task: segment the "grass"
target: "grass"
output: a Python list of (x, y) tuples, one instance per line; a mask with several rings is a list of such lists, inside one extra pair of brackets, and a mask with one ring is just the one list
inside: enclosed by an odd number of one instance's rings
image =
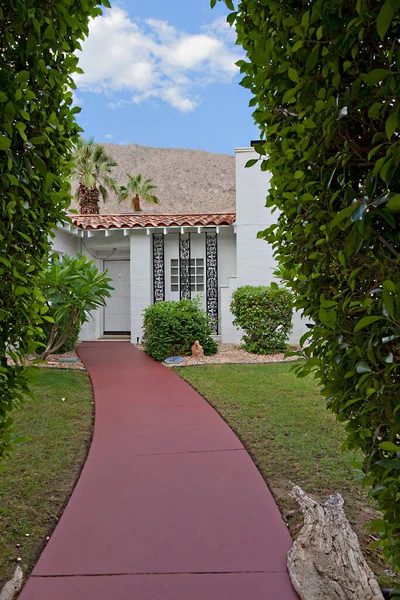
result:
[(35, 377), (34, 384), (35, 400), (28, 398), (21, 409), (14, 412), (14, 432), (26, 439), (17, 445), (14, 454), (5, 464), (6, 470), (0, 474), (0, 592), (3, 583), (11, 577), (16, 567), (18, 556), (22, 559), (20, 563), (25, 576), (30, 572), (37, 560), (43, 547), (71, 493), (87, 453), (92, 431), (92, 394), (88, 378), (85, 374), (74, 371), (50, 370), (41, 369)]
[(391, 586), (394, 582), (383, 573), (388, 566), (379, 550), (373, 546), (373, 539), (363, 531), (363, 525), (376, 516), (375, 510), (369, 503), (365, 492), (357, 482), (352, 464), (358, 457), (353, 453), (340, 451), (345, 435), (343, 427), (327, 409), (314, 379), (310, 377), (297, 379), (289, 364), (263, 364), (257, 365), (218, 365), (198, 367), (187, 367), (175, 371), (201, 393), (222, 416), (238, 436), (250, 454), (270, 488), (294, 538), (302, 525), (302, 517), (296, 504), (290, 496), (291, 482), (299, 485), (317, 500), (324, 500), (330, 493), (339, 492), (344, 496), (346, 513), (358, 536), (365, 556), (381, 585)]

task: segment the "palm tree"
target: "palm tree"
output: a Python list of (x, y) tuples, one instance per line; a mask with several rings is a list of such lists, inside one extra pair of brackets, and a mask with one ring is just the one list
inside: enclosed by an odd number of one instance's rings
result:
[(140, 200), (156, 204), (159, 204), (159, 199), (152, 193), (156, 188), (151, 179), (144, 180), (141, 174), (139, 174), (135, 177), (127, 173), (128, 177), (127, 185), (120, 188), (120, 200), (124, 200), (130, 197), (134, 212), (138, 212), (142, 211)]
[(95, 143), (93, 138), (87, 141), (86, 139), (81, 137), (75, 146), (73, 159), (74, 165), (71, 179), (79, 181), (75, 196), (79, 204), (81, 214), (100, 214), (100, 195), (105, 203), (107, 201), (109, 189), (119, 194), (119, 188), (116, 181), (111, 175), (112, 169), (116, 164), (107, 153), (104, 147), (100, 143)]

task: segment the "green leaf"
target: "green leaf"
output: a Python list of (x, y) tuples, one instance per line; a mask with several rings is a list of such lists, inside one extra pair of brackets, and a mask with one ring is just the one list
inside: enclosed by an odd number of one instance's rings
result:
[(45, 138), (42, 136), (35, 136), (31, 138), (30, 137), (29, 142), (35, 145), (42, 144), (45, 142)]
[(385, 131), (389, 141), (396, 130), (398, 125), (398, 109), (395, 109), (390, 115), (385, 124)]
[(380, 448), (386, 451), (391, 452), (400, 452), (400, 446), (388, 441), (386, 441), (379, 444)]
[(304, 43), (303, 40), (296, 41), (292, 48), (292, 52), (294, 53), (298, 51), (302, 47)]
[(296, 94), (298, 90), (297, 86), (286, 91), (283, 97), (282, 102), (284, 104), (288, 103), (289, 101), (293, 99)]
[(370, 366), (365, 361), (361, 361), (357, 364), (356, 369), (357, 373), (361, 374), (370, 373), (372, 372)]
[(304, 171), (299, 170), (294, 173), (294, 179), (298, 179), (296, 180), (303, 178), (305, 174)]
[(258, 154), (262, 155), (266, 155), (266, 152), (264, 146), (260, 144), (254, 144), (254, 149)]
[(309, 55), (306, 62), (306, 73), (310, 73), (314, 69), (317, 64), (319, 56), (319, 47), (316, 47)]
[(382, 317), (378, 316), (366, 316), (361, 319), (361, 320), (357, 322), (354, 328), (354, 333), (356, 333), (362, 329), (377, 321), (382, 320)]
[(27, 141), (27, 137), (25, 133), (26, 125), (20, 121), (15, 124), (15, 128), (17, 129), (21, 136), (25, 141)]
[(386, 208), (393, 212), (399, 212), (400, 210), (400, 194), (395, 194), (397, 195), (392, 196), (386, 205)]
[(334, 218), (331, 222), (330, 224), (332, 229), (338, 225), (344, 220), (350, 217), (356, 208), (357, 205), (355, 203), (350, 206), (342, 210), (338, 213), (336, 214)]
[(299, 22), (298, 21), (294, 16), (291, 16), (284, 19), (283, 24), (285, 26), (290, 27), (298, 25)]
[(365, 83), (369, 86), (372, 86), (378, 84), (390, 75), (391, 75), (391, 71), (386, 69), (379, 68), (373, 70), (369, 73), (365, 75), (363, 75), (363, 79)]
[(372, 104), (368, 112), (368, 116), (374, 119), (378, 118), (381, 110), (382, 108), (382, 104), (379, 102)]
[(289, 66), (288, 73), (289, 77), (293, 82), (298, 83), (300, 82), (299, 77), (297, 72), (294, 68), (290, 67)]
[(10, 121), (12, 120), (15, 115), (15, 108), (12, 102), (9, 102), (5, 105), (4, 110), (4, 114), (5, 120)]
[(386, 0), (386, 1), (380, 11), (377, 20), (377, 30), (381, 40), (383, 40), (391, 24), (394, 14), (394, 10), (391, 4), (391, 0)]
[(33, 155), (32, 158), (32, 162), (34, 166), (38, 169), (41, 175), (46, 176), (47, 172), (47, 168), (43, 160), (37, 155)]
[(400, 461), (388, 459), (384, 459), (377, 461), (377, 465), (381, 466), (387, 469), (393, 469), (397, 470), (400, 469)]
[(383, 289), (382, 300), (384, 304), (384, 308), (386, 309), (386, 313), (391, 317), (394, 317), (394, 306), (390, 291), (386, 288), (384, 287)]
[(4, 92), (0, 91), (0, 102), (2, 103), (7, 101), (8, 99), (7, 95)]
[(28, 82), (30, 76), (29, 72), (25, 70), (22, 70), (18, 72), (15, 78), (15, 79), (17, 82), (26, 83)]
[(0, 150), (7, 150), (9, 149), (11, 145), (11, 141), (8, 137), (1, 135), (0, 136)]
[(245, 168), (248, 168), (253, 166), (260, 160), (258, 159), (251, 159), (246, 163)]

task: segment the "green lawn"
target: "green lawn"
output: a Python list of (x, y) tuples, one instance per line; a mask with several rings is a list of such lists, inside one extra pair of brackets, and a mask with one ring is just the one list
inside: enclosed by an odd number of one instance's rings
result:
[(265, 364), (261, 365), (220, 365), (180, 368), (175, 371), (197, 389), (222, 416), (236, 433), (249, 452), (268, 484), (294, 537), (302, 524), (302, 517), (295, 502), (290, 497), (290, 482), (298, 484), (315, 498), (321, 500), (331, 493), (339, 492), (344, 496), (346, 513), (360, 539), (366, 558), (382, 584), (393, 583), (382, 572), (388, 567), (379, 551), (370, 545), (374, 542), (363, 530), (363, 525), (376, 515), (360, 485), (356, 483), (352, 464), (357, 458), (353, 453), (340, 451), (345, 437), (343, 428), (327, 409), (314, 379), (310, 377), (297, 380), (289, 364)]
[(92, 395), (88, 377), (82, 372), (41, 369), (36, 376), (34, 386), (35, 400), (27, 399), (23, 407), (13, 414), (15, 433), (27, 439), (17, 445), (13, 457), (5, 463), (6, 471), (0, 473), (0, 592), (3, 583), (13, 574), (19, 556), (22, 560), (20, 564), (25, 575), (32, 569), (72, 490), (86, 456), (92, 433)]

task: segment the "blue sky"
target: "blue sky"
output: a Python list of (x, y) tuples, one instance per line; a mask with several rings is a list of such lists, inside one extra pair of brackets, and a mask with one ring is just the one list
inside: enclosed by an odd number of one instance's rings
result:
[(82, 109), (78, 121), (87, 137), (94, 136), (98, 142), (131, 143), (160, 147), (175, 147), (206, 150), (212, 152), (233, 154), (234, 148), (249, 145), (250, 140), (258, 137), (249, 106), (250, 93), (239, 86), (240, 76), (234, 62), (240, 58), (241, 49), (234, 44), (235, 35), (226, 23), (227, 8), (221, 3), (212, 11), (207, 0), (121, 0), (113, 3), (113, 8), (91, 23), (89, 39), (84, 44), (79, 63), (86, 73), (76, 77), (75, 101)]

